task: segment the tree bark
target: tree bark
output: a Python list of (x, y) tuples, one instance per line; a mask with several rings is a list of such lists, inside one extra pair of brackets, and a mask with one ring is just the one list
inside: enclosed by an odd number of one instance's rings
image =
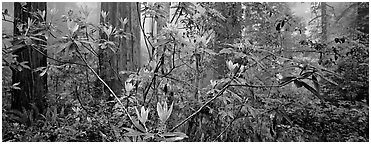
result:
[(368, 34), (369, 34), (369, 16), (368, 18), (369, 12), (369, 3), (359, 3), (357, 9), (357, 27), (356, 29), (363, 33), (363, 34), (359, 34), (358, 37), (363, 43), (368, 43), (368, 36), (364, 34)]
[[(18, 56), (17, 59), (18, 62), (28, 61), (28, 66), (32, 69), (27, 69), (25, 68), (21, 71), (13, 69), (12, 72), (12, 83), (16, 83), (20, 82), (19, 87), (21, 88), (20, 90), (14, 89), (12, 91), (12, 97), (11, 108), (13, 109), (22, 110), (22, 107), (29, 110), (35, 107), (30, 106), (33, 105), (37, 107), (39, 112), (42, 112), (47, 105), (46, 103), (47, 83), (47, 74), (40, 76), (40, 72), (36, 72), (35, 69), (39, 67), (43, 67), (47, 66), (46, 49), (36, 47), (40, 52), (39, 52), (30, 46), (27, 46), (27, 48), (24, 48), (20, 51), (13, 53)], [(45, 11), (47, 6), (46, 2), (28, 2), (24, 7), (26, 11), (23, 10), (21, 3), (15, 1), (14, 6), (14, 35), (21, 35), (16, 25), (23, 22), (27, 22), (28, 18), (32, 18), (31, 14), (27, 12), (27, 11), (34, 12), (38, 10)], [(46, 45), (46, 43), (38, 42), (36, 40), (35, 44), (37, 45), (39, 44)], [(41, 52), (44, 53), (45, 55), (39, 53)]]
[[(138, 12), (138, 8), (136, 3), (132, 2), (101, 2), (101, 8), (103, 12), (109, 12), (106, 20), (111, 24), (118, 29), (122, 27), (127, 33), (131, 33), (130, 34), (129, 38), (109, 38), (114, 41), (119, 43), (118, 51), (115, 53), (108, 48), (104, 50), (100, 49), (99, 54), (99, 75), (103, 78), (116, 94), (120, 94), (124, 88), (124, 82), (128, 75), (119, 74), (120, 71), (135, 71), (139, 68), (140, 64), (140, 33)], [(129, 22), (123, 28), (119, 20), (120, 18), (124, 19), (127, 18)], [(107, 39), (102, 33), (100, 37)], [(101, 22), (103, 22), (103, 18), (101, 15)]]
[[(220, 50), (224, 48), (223, 43), (227, 43), (232, 44), (239, 38), (241, 38), (241, 30), (242, 32), (241, 21), (240, 23), (242, 15), (241, 8), (241, 3), (239, 2), (218, 2), (215, 4), (216, 8), (215, 9), (219, 11), (226, 19), (227, 20), (221, 21), (219, 27), (214, 28), (214, 29), (216, 36), (216, 45), (215, 52), (219, 52)], [(217, 78), (217, 77), (222, 76), (227, 73), (226, 61), (226, 57), (224, 55), (220, 56), (216, 56), (215, 61), (215, 66), (217, 70), (217, 73), (213, 76)]]
[(321, 26), (322, 30), (321, 35), (321, 43), (325, 45), (325, 46), (320, 49), (320, 53), (319, 64), (321, 65), (323, 61), (324, 53), (325, 52), (327, 48), (326, 43), (327, 45), (327, 17), (326, 2), (321, 2)]

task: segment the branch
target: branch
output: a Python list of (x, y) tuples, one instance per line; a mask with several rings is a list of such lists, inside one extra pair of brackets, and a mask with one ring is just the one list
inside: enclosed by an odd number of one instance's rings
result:
[(181, 8), (180, 5), (180, 1), (175, 12), (170, 22), (171, 24), (173, 22), (177, 13)]
[(322, 15), (318, 15), (320, 16), (317, 16), (309, 21), (308, 24), (309, 24), (316, 19), (320, 18), (321, 16), (322, 18)]
[(66, 62), (59, 60), (58, 60), (47, 55), (42, 52), (36, 48), (35, 49), (32, 45), (31, 47), (39, 53), (52, 60), (56, 61), (60, 63), (67, 64), (77, 64), (75, 65), (86, 66), (84, 67), (88, 66), (83, 64), (72, 62)]
[(196, 111), (181, 122), (169, 130), (169, 132), (171, 132), (178, 128), (180, 126), (193, 117), (201, 111), (204, 107), (217, 98), (223, 94), (225, 90), (229, 87), (231, 82), (232, 82), (233, 79), (232, 79), (228, 81), (225, 85), (220, 91), (219, 93), (212, 98), (206, 102)]
[(100, 81), (103, 83), (110, 92), (112, 95), (118, 102), (121, 106), (120, 108), (124, 110), (124, 111), (127, 115), (133, 124), (134, 124), (134, 122), (132, 118), (129, 113), (125, 107), (122, 103), (120, 99), (118, 97), (114, 92), (108, 85), (95, 71), (87, 62), (85, 59), (78, 50), (77, 48), (76, 50), (79, 55), (77, 56), (81, 57), (79, 58), (83, 60), (86, 65), (93, 73), (99, 80)]
[(341, 18), (344, 17), (345, 14), (349, 11), (350, 11), (350, 9), (358, 5), (358, 3), (355, 3), (351, 5), (342, 12), (338, 18), (337, 16), (335, 23), (338, 23)]
[[(213, 141), (216, 141), (222, 134), (226, 132), (228, 128), (232, 125), (233, 122), (240, 118), (244, 118), (242, 117), (237, 117), (235, 118), (234, 118), (222, 132), (215, 138), (214, 139)], [(241, 112), (241, 110), (243, 107), (248, 101), (247, 97), (244, 102), (239, 108), (238, 112)]]
[(240, 64), (237, 69), (233, 75), (233, 76), (229, 81), (225, 83), (223, 87), (219, 92), (218, 94), (217, 94), (209, 100), (202, 105), (199, 109), (185, 119), (175, 126), (168, 131), (171, 132), (173, 131), (189, 120), (196, 115), (205, 107), (211, 102), (213, 101), (224, 93), (230, 85), (230, 84), (234, 79), (237, 75), (239, 70), (240, 70), (241, 66)]
[(278, 85), (250, 85), (246, 83), (244, 84), (230, 84), (230, 86), (241, 86), (253, 88), (262, 88), (277, 87), (281, 87), (286, 85), (300, 78), (294, 78), (290, 80), (285, 82)]
[[(143, 26), (140, 24), (140, 13), (139, 6), (139, 2), (135, 3), (137, 4), (137, 9), (138, 17), (139, 17), (138, 19), (140, 28), (144, 36), (145, 44), (149, 55), (149, 59), (151, 62), (152, 58), (153, 53), (152, 55), (151, 52), (149, 49), (148, 42), (153, 49), (154, 47), (150, 41), (148, 37), (147, 37), (143, 27), (144, 26), (144, 24), (143, 22)], [(145, 17), (143, 21), (144, 22), (145, 22)]]

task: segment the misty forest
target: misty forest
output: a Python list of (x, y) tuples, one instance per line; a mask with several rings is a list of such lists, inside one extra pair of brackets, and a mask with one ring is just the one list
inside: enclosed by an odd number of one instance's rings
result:
[(328, 142), (369, 142), (369, 137), (369, 2), (203, 2), (2, 2), (2, 142), (145, 142)]

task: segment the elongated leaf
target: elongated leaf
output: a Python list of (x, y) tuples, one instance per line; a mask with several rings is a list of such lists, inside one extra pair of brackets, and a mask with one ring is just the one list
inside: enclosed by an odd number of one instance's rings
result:
[(329, 78), (327, 78), (321, 74), (316, 73), (318, 74), (316, 75), (318, 75), (323, 79), (336, 86), (338, 86), (338, 84), (334, 81)]
[(296, 78), (297, 77), (290, 76), (289, 77), (285, 77), (280, 80), (280, 85), (285, 85), (292, 82), (292, 80)]
[(28, 61), (24, 61), (19, 63), (22, 67), (28, 69), (32, 69), (27, 65)]
[(124, 142), (133, 142), (126, 136), (124, 136)]
[(170, 138), (166, 138), (165, 141), (168, 142), (173, 142), (181, 140), (187, 137), (172, 137)]
[(145, 135), (145, 133), (140, 132), (130, 128), (123, 127), (123, 129), (127, 130), (128, 132), (129, 133), (125, 133), (124, 136), (136, 136)]
[(293, 125), (293, 123), (291, 119), (289, 117), (286, 111), (281, 107), (278, 108), (278, 113), (283, 117), (292, 125)]
[(231, 54), (233, 51), (233, 49), (231, 48), (225, 48), (221, 50), (220, 49), (219, 54), (228, 53), (226, 54)]
[(48, 70), (48, 68), (45, 68), (40, 74), (39, 73), (40, 77), (44, 76)]
[(21, 48), (28, 48), (24, 46), (27, 46), (23, 44), (19, 44), (17, 45), (16, 45), (9, 47), (10, 51), (15, 51)]
[(299, 80), (295, 80), (294, 83), (297, 88), (298, 88), (302, 87), (304, 82), (303, 82)]
[(46, 43), (48, 42), (44, 40), (36, 37), (31, 36), (30, 38), (36, 41), (40, 41)]
[(132, 121), (134, 125), (134, 126), (140, 130), (142, 132), (146, 132), (145, 128), (139, 123), (139, 121), (132, 120), (134, 121)]
[(161, 104), (160, 103), (159, 101), (157, 104), (157, 112), (160, 119), (162, 122), (162, 118), (164, 114), (164, 111)]
[(322, 96), (321, 97), (320, 93), (310, 86), (304, 82), (302, 82), (302, 85), (311, 92), (315, 95), (321, 100), (324, 100)]
[(307, 78), (313, 74), (313, 72), (311, 71), (307, 72), (305, 72), (300, 75), (302, 76), (301, 79), (303, 79)]
[[(167, 111), (167, 115), (165, 121), (169, 118), (171, 114), (173, 109), (173, 104), (175, 103), (172, 103), (168, 111)], [(165, 108), (167, 109), (167, 107)]]
[(315, 75), (312, 75), (312, 81), (315, 88), (319, 93), (320, 91), (320, 87), (317, 79)]

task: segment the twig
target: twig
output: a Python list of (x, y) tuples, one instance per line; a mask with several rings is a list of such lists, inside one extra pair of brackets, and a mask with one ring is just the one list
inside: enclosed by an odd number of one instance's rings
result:
[[(215, 138), (214, 139), (213, 141), (216, 141), (225, 131), (226, 133), (226, 131), (231, 125), (234, 121), (240, 118), (244, 118), (242, 117), (236, 117), (238, 118), (234, 118), (222, 132)], [(248, 102), (248, 98), (247, 97), (244, 101), (244, 102), (239, 108), (238, 112), (240, 112), (244, 105)]]
[(86, 66), (84, 67), (88, 66), (83, 64), (72, 62), (66, 62), (58, 60), (47, 55), (42, 52), (38, 49), (33, 47), (34, 46), (30, 46), (39, 53), (50, 59), (51, 59), (60, 63), (67, 64), (74, 64), (82, 66)]
[(233, 79), (232, 79), (228, 81), (225, 85), (220, 91), (219, 93), (212, 98), (206, 102), (196, 111), (185, 119), (175, 126), (169, 130), (171, 132), (178, 128), (178, 127), (182, 125), (187, 121), (193, 117), (201, 111), (204, 107), (217, 98), (223, 94), (226, 89), (230, 86), (229, 84), (231, 83)]
[(87, 62), (85, 59), (86, 58), (83, 58), (81, 54), (78, 50), (77, 48), (76, 50), (79, 55), (80, 59), (82, 59), (86, 65), (93, 73), (107, 88), (113, 96), (118, 102), (121, 106), (120, 108), (124, 110), (124, 111), (127, 115), (133, 124), (135, 124), (132, 122), (134, 122), (132, 118), (129, 113), (125, 107), (122, 103), (120, 99), (118, 97), (114, 92), (108, 85), (95, 71)]
[(230, 84), (234, 79), (237, 75), (239, 70), (240, 70), (241, 66), (240, 64), (237, 68), (237, 69), (230, 80), (224, 84), (223, 88), (220, 90), (218, 94), (217, 94), (209, 100), (202, 105), (199, 109), (185, 119), (175, 126), (168, 131), (171, 132), (178, 128), (178, 127), (182, 125), (196, 115), (205, 107), (211, 102), (213, 101), (224, 93), (230, 85)]
[[(140, 13), (139, 6), (139, 2), (135, 3), (137, 4), (137, 12), (139, 19), (138, 18), (140, 29), (141, 29), (144, 36), (145, 42), (146, 47), (149, 55), (149, 59), (152, 60), (152, 58), (153, 54), (151, 54), (151, 50), (150, 52), (148, 44), (149, 43), (152, 48), (154, 49), (154, 47), (150, 41), (148, 37), (147, 37), (143, 27), (140, 23)], [(145, 21), (145, 17), (143, 21), (144, 23)], [(148, 40), (148, 43), (147, 42)]]

